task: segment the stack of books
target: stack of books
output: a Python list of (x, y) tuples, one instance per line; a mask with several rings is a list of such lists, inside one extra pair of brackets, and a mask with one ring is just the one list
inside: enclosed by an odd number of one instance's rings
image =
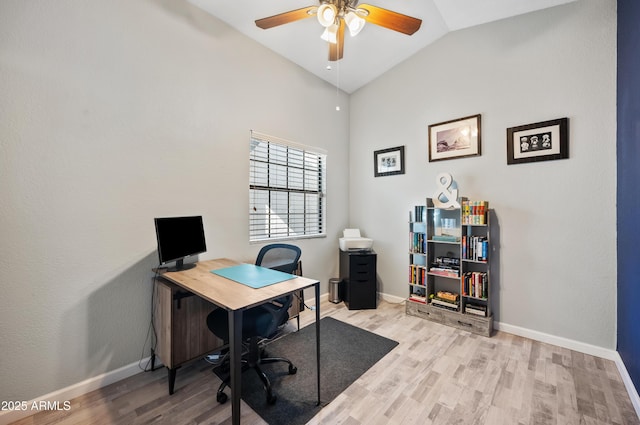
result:
[(426, 304), (426, 298), (427, 297), (416, 294), (412, 294), (409, 296), (409, 300), (414, 302), (418, 302), (424, 304)]
[(412, 287), (411, 294), (410, 292), (409, 299), (411, 301), (426, 304), (427, 302), (426, 293), (426, 289), (424, 288)]
[(442, 308), (454, 311), (458, 311), (459, 305), (459, 294), (443, 291), (438, 291), (431, 300), (431, 304), (436, 307)]
[(465, 307), (465, 313), (479, 316), (486, 317), (487, 315), (487, 307), (482, 305), (472, 304), (466, 304)]
[(448, 277), (452, 277), (456, 278), (460, 276), (460, 261), (458, 258), (448, 257), (436, 257), (435, 261), (431, 265), (429, 272), (436, 275)]

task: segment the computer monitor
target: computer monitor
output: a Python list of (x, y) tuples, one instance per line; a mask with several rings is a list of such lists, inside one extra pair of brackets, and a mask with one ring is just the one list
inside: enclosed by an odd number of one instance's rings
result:
[(187, 217), (167, 217), (154, 219), (156, 231), (159, 260), (161, 265), (174, 261), (176, 261), (175, 266), (169, 268), (168, 271), (176, 271), (185, 270), (194, 267), (196, 264), (183, 264), (186, 257), (206, 252), (206, 246), (202, 216), (189, 216)]

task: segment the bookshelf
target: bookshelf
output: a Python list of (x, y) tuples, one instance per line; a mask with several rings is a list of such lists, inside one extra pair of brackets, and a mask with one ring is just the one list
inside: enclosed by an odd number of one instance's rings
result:
[(434, 206), (432, 198), (427, 198), (426, 205), (416, 205), (410, 213), (409, 222), (409, 296), (406, 303), (406, 313), (486, 336), (490, 336), (493, 328), (490, 294), (490, 235), (489, 210), (487, 201), (473, 201), (462, 198), (460, 202), (460, 208), (446, 209)]
[(410, 214), (409, 221), (409, 281), (411, 292), (416, 299), (426, 300), (427, 264), (427, 246), (426, 223), (426, 206), (416, 206)]

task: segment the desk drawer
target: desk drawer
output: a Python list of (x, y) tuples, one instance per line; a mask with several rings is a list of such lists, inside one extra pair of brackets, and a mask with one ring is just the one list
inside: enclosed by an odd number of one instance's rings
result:
[(375, 276), (375, 268), (368, 266), (356, 266), (351, 269), (350, 278), (352, 280), (369, 280)]
[(349, 272), (350, 270), (351, 279), (366, 279), (370, 278), (375, 275), (376, 269), (376, 265), (374, 259), (375, 257), (356, 256), (351, 258), (350, 261)]

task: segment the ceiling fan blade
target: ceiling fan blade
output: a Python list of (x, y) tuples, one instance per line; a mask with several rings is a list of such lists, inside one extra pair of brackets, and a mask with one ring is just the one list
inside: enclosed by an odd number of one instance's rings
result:
[(304, 19), (315, 15), (318, 6), (309, 6), (268, 17), (256, 20), (255, 23), (259, 28), (267, 29), (292, 22)]
[(374, 6), (367, 4), (360, 4), (357, 9), (363, 9), (368, 12), (368, 16), (362, 16), (366, 21), (377, 25), (409, 35), (411, 35), (417, 31), (421, 26), (422, 20), (402, 14)]
[(344, 40), (345, 26), (344, 22), (341, 18), (338, 24), (337, 39), (337, 43), (329, 43), (329, 61), (335, 61), (339, 60), (343, 58), (344, 50)]

